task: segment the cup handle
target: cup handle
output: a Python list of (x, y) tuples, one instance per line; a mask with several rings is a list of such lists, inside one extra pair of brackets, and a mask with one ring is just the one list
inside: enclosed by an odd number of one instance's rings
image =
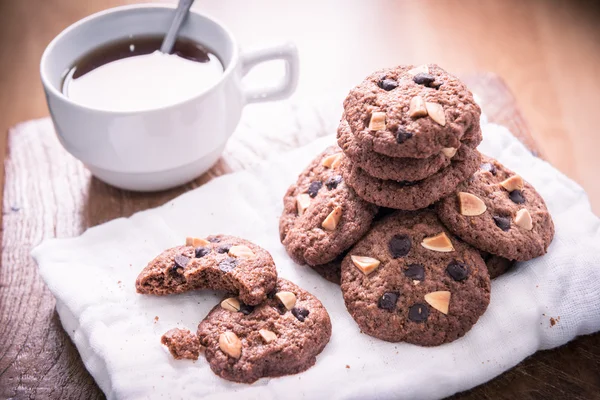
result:
[(263, 62), (274, 60), (284, 60), (285, 64), (285, 76), (274, 86), (258, 88), (244, 88), (244, 94), (246, 103), (251, 103), (268, 101), (284, 99), (290, 96), (295, 90), (297, 85), (299, 74), (299, 65), (298, 52), (296, 46), (291, 42), (260, 49), (253, 50), (242, 53), (241, 57), (242, 71), (243, 77), (255, 66)]

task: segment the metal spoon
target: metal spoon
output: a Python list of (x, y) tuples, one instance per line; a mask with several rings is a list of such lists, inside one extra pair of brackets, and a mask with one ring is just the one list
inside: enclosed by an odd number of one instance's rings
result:
[(171, 53), (182, 25), (186, 18), (191, 7), (195, 0), (180, 0), (177, 7), (175, 11), (175, 16), (169, 29), (163, 41), (161, 46), (160, 51), (167, 54)]

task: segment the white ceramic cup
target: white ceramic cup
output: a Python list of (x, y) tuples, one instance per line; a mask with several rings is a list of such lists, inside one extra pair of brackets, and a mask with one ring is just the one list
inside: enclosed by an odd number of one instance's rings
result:
[[(153, 191), (166, 189), (186, 183), (208, 170), (218, 159), (239, 121), (243, 107), (249, 103), (287, 98), (296, 88), (299, 70), (297, 50), (294, 45), (289, 43), (249, 52), (240, 52), (236, 40), (221, 23), (192, 10), (179, 35), (201, 43), (213, 51), (224, 65), (224, 72), (219, 81), (193, 98), (163, 107), (133, 112), (108, 111), (90, 108), (76, 103), (64, 95), (61, 90), (63, 75), (79, 58), (101, 45), (133, 35), (163, 35), (168, 29), (174, 13), (174, 7), (152, 4), (113, 8), (90, 16), (68, 27), (49, 44), (41, 59), (41, 76), (51, 116), (60, 142), (74, 156), (83, 162), (96, 178), (120, 188), (141, 191)], [(286, 70), (283, 79), (270, 87), (258, 89), (246, 89), (241, 82), (242, 77), (256, 65), (268, 60), (284, 60)]]

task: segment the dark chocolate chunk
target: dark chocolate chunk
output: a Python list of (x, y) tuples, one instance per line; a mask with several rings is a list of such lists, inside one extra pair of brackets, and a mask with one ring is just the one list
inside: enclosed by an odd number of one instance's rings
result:
[(305, 318), (309, 315), (309, 310), (305, 309), (307, 308), (298, 307), (294, 307), (291, 311), (292, 313), (299, 321), (304, 322)]
[(493, 217), (494, 221), (499, 228), (504, 231), (508, 231), (510, 228), (511, 223), (509, 218), (501, 216), (495, 216)]
[(413, 137), (413, 133), (409, 132), (405, 129), (403, 127), (399, 126), (397, 129), (396, 134), (396, 140), (398, 144), (401, 144), (412, 137)]
[(337, 186), (341, 183), (343, 179), (342, 176), (338, 175), (328, 178), (327, 181), (325, 183), (326, 187), (330, 190), (337, 188)]
[(469, 270), (468, 266), (464, 263), (460, 262), (456, 260), (452, 260), (448, 265), (446, 269), (447, 273), (456, 281), (462, 281), (467, 278), (469, 274)]
[(396, 304), (399, 296), (399, 294), (391, 292), (387, 292), (382, 295), (378, 301), (378, 307), (385, 310), (392, 311), (396, 308)]
[(404, 272), (405, 276), (413, 280), (423, 281), (425, 276), (424, 266), (421, 264), (411, 264), (406, 267), (408, 268), (404, 270)]
[(396, 81), (382, 77), (383, 78), (379, 80), (378, 85), (381, 88), (387, 91), (390, 91), (398, 87), (398, 85), (397, 81)]
[(416, 322), (425, 322), (428, 318), (429, 313), (429, 309), (427, 305), (419, 303), (412, 305), (409, 309), (408, 317), (411, 321)]
[(323, 185), (324, 184), (320, 181), (315, 181), (310, 184), (308, 189), (307, 192), (311, 198), (315, 198), (318, 192), (321, 188)]
[(426, 73), (418, 73), (413, 77), (413, 81), (418, 84), (426, 86), (429, 86), (435, 79), (436, 78), (431, 75)]
[(240, 302), (240, 312), (245, 315), (249, 315), (254, 309), (254, 307)]
[(393, 258), (398, 258), (406, 256), (409, 252), (411, 248), (411, 239), (406, 235), (403, 234), (393, 235), (388, 244), (388, 248)]
[(490, 163), (483, 163), (480, 165), (480, 169), (484, 171), (490, 172), (492, 175), (496, 176), (497, 171), (496, 166)]
[(219, 269), (224, 272), (229, 272), (236, 268), (238, 263), (237, 259), (230, 257), (229, 257), (219, 263)]
[(231, 245), (222, 245), (217, 248), (217, 252), (221, 254), (228, 253), (231, 247)]
[(210, 248), (206, 247), (199, 247), (195, 249), (195, 257), (197, 258), (201, 258), (205, 256), (211, 252)]
[(522, 191), (517, 189), (515, 189), (509, 193), (509, 196), (512, 201), (517, 204), (521, 204), (525, 203), (525, 199), (522, 194)]
[(188, 263), (189, 263), (190, 259), (190, 258), (187, 257), (182, 255), (178, 255), (174, 257), (174, 262), (176, 267), (181, 268), (185, 268)]
[(220, 239), (217, 237), (213, 236), (209, 236), (207, 239), (208, 241), (212, 243), (216, 243), (220, 242)]

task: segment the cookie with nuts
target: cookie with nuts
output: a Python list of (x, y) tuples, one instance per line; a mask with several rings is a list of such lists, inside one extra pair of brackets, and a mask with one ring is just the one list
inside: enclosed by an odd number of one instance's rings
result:
[(232, 236), (222, 235), (213, 235), (206, 238), (187, 238), (185, 245), (167, 249), (155, 258), (141, 271), (136, 281), (136, 291), (142, 294), (165, 295), (200, 289), (222, 290), (237, 294), (245, 303), (254, 305), (264, 301), (277, 282), (277, 274), (275, 265), (271, 256), (267, 251), (255, 244), (243, 239)]
[(358, 325), (361, 331), (377, 338), (393, 342), (405, 342), (425, 346), (434, 346), (453, 341), (463, 336), (486, 310), (490, 299), (490, 280), (486, 266), (478, 251), (454, 236), (443, 226), (433, 211), (426, 210), (417, 212), (397, 212), (386, 217), (374, 225), (370, 232), (351, 249), (341, 265), (341, 288), (347, 309)]
[(554, 224), (543, 199), (535, 189), (518, 174), (510, 170), (493, 158), (483, 156), (481, 166), (472, 177), (458, 186), (455, 193), (446, 197), (437, 206), (437, 211), (442, 222), (455, 234), (474, 246), (484, 251), (510, 260), (525, 261), (545, 254), (554, 236)]
[(461, 141), (467, 140), (473, 142), (475, 148), (482, 139), (479, 123), (481, 111), (465, 84), (435, 64), (418, 66), (409, 65), (379, 70), (369, 76), (361, 83), (350, 91), (344, 102), (344, 111), (351, 130), (361, 145), (370, 147), (374, 152), (393, 157), (426, 158), (437, 155), (445, 148), (458, 148)]
[(330, 339), (332, 327), (329, 315), (320, 301), (311, 294), (292, 283), (280, 278), (266, 301), (243, 312), (228, 304), (232, 300), (236, 304), (236, 298), (229, 298), (214, 308), (210, 312), (199, 325), (197, 333), (201, 345), (205, 347), (205, 356), (213, 372), (222, 378), (236, 382), (251, 383), (263, 377), (275, 377), (299, 373), (315, 364), (317, 355), (322, 351)]
[(359, 239), (368, 229), (377, 211), (377, 207), (362, 200), (346, 183), (340, 174), (340, 164), (343, 154), (337, 146), (331, 146), (316, 157), (300, 175), (296, 183), (288, 189), (283, 199), (284, 207), (279, 226), (280, 238), (288, 253), (299, 264), (320, 265), (328, 263), (340, 255)]
[(379, 179), (370, 175), (360, 166), (351, 162), (346, 156), (342, 160), (340, 168), (342, 176), (353, 189), (359, 197), (369, 202), (385, 207), (403, 210), (416, 210), (424, 208), (455, 191), (459, 183), (469, 178), (477, 169), (480, 163), (480, 155), (478, 150), (462, 145), (460, 149), (461, 155), (460, 159), (453, 160), (450, 165), (440, 170), (429, 177), (419, 181), (400, 181)]
[(337, 136), (338, 144), (348, 158), (355, 164), (361, 167), (367, 174), (380, 179), (402, 181), (416, 181), (425, 179), (445, 167), (449, 166), (452, 160), (459, 160), (464, 158), (467, 151), (464, 146), (474, 149), (478, 143), (469, 141), (461, 142), (458, 149), (453, 147), (443, 149), (438, 153), (426, 158), (417, 158), (391, 157), (374, 152), (368, 143), (360, 143), (352, 133), (347, 121), (343, 118), (339, 124)]

